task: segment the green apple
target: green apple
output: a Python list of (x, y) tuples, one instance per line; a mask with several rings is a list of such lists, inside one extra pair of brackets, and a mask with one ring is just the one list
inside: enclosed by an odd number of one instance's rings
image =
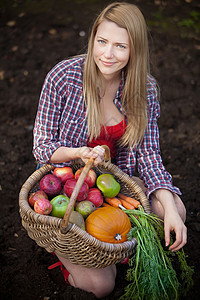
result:
[(63, 195), (59, 195), (55, 197), (50, 201), (52, 205), (51, 217), (52, 216), (60, 218), (63, 218), (68, 204), (69, 202), (69, 198), (67, 196)]
[(119, 193), (120, 189), (120, 184), (117, 182), (112, 174), (100, 174), (102, 175), (98, 176), (96, 183), (98, 188), (100, 189), (105, 197), (113, 198), (114, 197)]

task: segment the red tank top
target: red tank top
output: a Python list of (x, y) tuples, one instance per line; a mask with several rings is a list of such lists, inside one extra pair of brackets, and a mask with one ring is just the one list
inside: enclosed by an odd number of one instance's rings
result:
[(126, 128), (126, 125), (125, 116), (124, 119), (119, 123), (115, 125), (111, 126), (106, 126), (106, 129), (102, 126), (100, 134), (98, 138), (96, 139), (94, 139), (90, 142), (88, 141), (87, 145), (92, 148), (98, 145), (107, 145), (110, 149), (111, 158), (114, 158), (116, 154), (117, 142), (122, 137), (124, 133)]

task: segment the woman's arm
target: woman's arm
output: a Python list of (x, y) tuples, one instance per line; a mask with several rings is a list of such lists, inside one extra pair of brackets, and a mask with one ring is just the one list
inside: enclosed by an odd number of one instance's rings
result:
[(33, 153), (37, 161), (44, 164), (49, 162), (54, 152), (59, 148), (65, 147), (68, 148), (78, 148), (86, 145), (87, 137), (87, 131), (85, 119), (86, 108), (83, 104), (82, 91), (80, 88), (80, 82), (82, 77), (81, 66), (82, 59), (74, 58), (58, 63), (47, 75), (44, 82), (41, 93), (37, 112), (33, 134), (34, 138), (33, 149)]
[(33, 148), (33, 153), (37, 161), (39, 161), (42, 163), (48, 163), (51, 157), (55, 150), (63, 146), (70, 147), (73, 145), (67, 139), (64, 141), (59, 138), (60, 122), (62, 107), (63, 100), (56, 87), (55, 86), (55, 80), (54, 78), (57, 73), (52, 70), (46, 77), (41, 93), (36, 117), (35, 122), (33, 134), (34, 139)]
[(159, 139), (159, 131), (157, 121), (160, 115), (160, 106), (157, 97), (157, 92), (156, 87), (153, 82), (149, 87), (148, 98), (148, 129), (145, 133), (143, 142), (137, 153), (138, 169), (141, 177), (144, 182), (147, 189), (146, 193), (148, 197), (151, 195), (152, 203), (151, 201), (153, 212), (164, 220), (165, 241), (167, 246), (170, 244), (170, 232), (174, 231), (176, 235), (176, 241), (170, 246), (170, 250), (174, 251), (179, 249), (186, 244), (187, 236), (187, 231), (184, 224), (185, 218), (185, 208), (181, 200), (177, 194), (181, 194), (179, 189), (172, 185), (172, 177), (166, 170), (163, 164), (160, 152)]
[(97, 146), (93, 148), (88, 147), (84, 146), (84, 147), (75, 148), (65, 147), (59, 147), (52, 155), (50, 159), (50, 163), (60, 163), (65, 162), (76, 159), (82, 159), (82, 161), (86, 164), (89, 158), (93, 158), (94, 160), (94, 165), (97, 165), (104, 160), (105, 149), (100, 146)]
[(173, 186), (171, 173), (170, 175), (164, 167), (160, 151), (159, 136), (159, 130), (158, 126), (157, 121), (160, 116), (160, 105), (158, 99), (156, 87), (152, 84), (149, 88), (148, 97), (148, 126), (144, 136), (143, 142), (137, 151), (137, 156), (138, 170), (141, 178), (145, 184), (147, 189), (146, 193), (148, 198), (152, 192), (160, 188), (167, 189), (174, 193), (181, 194), (180, 190), (177, 187)]
[(184, 224), (186, 217), (186, 211), (184, 206), (179, 196), (173, 193), (166, 189), (161, 188), (153, 192), (152, 197), (152, 202), (151, 200), (152, 208), (153, 212), (159, 216), (160, 218), (164, 220), (164, 224), (165, 238), (166, 246), (169, 246), (170, 242), (170, 232), (174, 231), (176, 236), (176, 240), (169, 248), (170, 250), (175, 251), (180, 249), (186, 244), (187, 240), (187, 229)]

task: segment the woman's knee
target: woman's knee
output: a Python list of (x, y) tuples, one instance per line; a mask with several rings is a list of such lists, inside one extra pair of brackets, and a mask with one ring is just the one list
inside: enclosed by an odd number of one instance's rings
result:
[(70, 284), (74, 287), (77, 288), (93, 293), (97, 298), (101, 298), (106, 296), (110, 294), (113, 290), (115, 286), (116, 270), (116, 266), (112, 265), (102, 269), (92, 269), (84, 268), (81, 266), (75, 265), (73, 266), (68, 260), (65, 266), (68, 270), (70, 272), (69, 279)]
[(111, 269), (110, 272), (106, 272), (107, 274), (100, 273), (95, 276), (92, 276), (90, 279), (89, 277), (90, 286), (89, 290), (98, 298), (102, 298), (108, 296), (114, 289), (115, 285), (116, 271)]
[(113, 279), (108, 280), (105, 278), (101, 278), (92, 282), (92, 288), (91, 292), (98, 298), (102, 298), (108, 296), (114, 290), (115, 284), (115, 279), (113, 276)]

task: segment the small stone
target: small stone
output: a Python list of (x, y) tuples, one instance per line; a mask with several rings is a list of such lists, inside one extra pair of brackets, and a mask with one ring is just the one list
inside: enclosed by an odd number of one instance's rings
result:
[(80, 31), (79, 34), (80, 37), (84, 37), (85, 35), (85, 31)]
[(10, 27), (14, 27), (16, 25), (16, 21), (14, 20), (10, 20), (12, 21), (9, 21), (5, 24)]
[(0, 70), (0, 80), (4, 80), (5, 76), (5, 71), (4, 70)]
[(49, 34), (54, 35), (57, 33), (56, 29), (53, 28), (49, 30)]

